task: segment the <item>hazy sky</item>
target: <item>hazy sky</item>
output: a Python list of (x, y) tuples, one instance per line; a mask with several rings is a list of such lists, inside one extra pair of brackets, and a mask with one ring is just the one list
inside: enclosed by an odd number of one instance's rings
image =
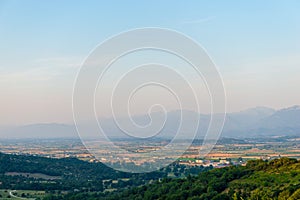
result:
[(227, 95), (227, 107), (230, 112), (257, 106), (267, 106), (275, 108), (287, 107), (300, 103), (300, 1), (260, 1), (173, 1), (44, 1), (12, 1), (0, 1), (0, 125), (37, 123), (44, 122), (55, 122), (68, 123), (72, 122), (72, 88), (76, 74), (83, 60), (93, 48), (108, 37), (130, 29), (144, 27), (159, 27), (173, 29), (188, 35), (201, 44), (208, 52), (218, 67), (223, 78)]

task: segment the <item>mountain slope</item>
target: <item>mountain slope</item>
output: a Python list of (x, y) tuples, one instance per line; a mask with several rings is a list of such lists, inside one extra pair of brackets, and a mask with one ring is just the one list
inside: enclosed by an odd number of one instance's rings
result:
[(263, 119), (257, 124), (256, 125), (256, 129), (259, 130), (263, 130), (262, 133), (269, 134), (300, 134), (300, 106), (293, 106), (293, 107), (282, 109), (276, 112), (272, 115), (268, 117)]

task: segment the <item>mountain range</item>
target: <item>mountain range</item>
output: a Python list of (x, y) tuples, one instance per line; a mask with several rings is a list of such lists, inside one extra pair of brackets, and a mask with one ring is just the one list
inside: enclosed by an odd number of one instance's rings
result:
[[(222, 133), (222, 137), (245, 138), (271, 136), (277, 136), (288, 135), (295, 136), (300, 135), (300, 106), (292, 106), (292, 107), (276, 110), (266, 107), (257, 107), (238, 112), (230, 113), (226, 113), (225, 121)], [(118, 125), (134, 135), (138, 134), (144, 137), (151, 135), (158, 132), (157, 136), (162, 137), (174, 137), (174, 135), (180, 127), (180, 122), (182, 122), (180, 132), (182, 133), (182, 137), (190, 137), (194, 134), (193, 131), (196, 127), (195, 125), (199, 116), (200, 121), (197, 133), (197, 137), (199, 138), (203, 137), (208, 129), (211, 115), (201, 114), (191, 111), (185, 110), (181, 112), (179, 110), (168, 112), (165, 120), (164, 113), (159, 112), (151, 113), (151, 115), (141, 115), (132, 117), (133, 121), (141, 127), (139, 128), (134, 127), (130, 121), (126, 118), (117, 118)], [(75, 126), (66, 124), (44, 123), (46, 124), (33, 124), (24, 126), (12, 127), (6, 127), (0, 128), (0, 137), (5, 138), (53, 138), (74, 137), (78, 137)], [(108, 137), (128, 137), (116, 124), (114, 119), (103, 119), (101, 121), (102, 127)], [(214, 114), (214, 116), (217, 120), (221, 120), (223, 115), (221, 114)], [(180, 119), (182, 113), (183, 120)]]

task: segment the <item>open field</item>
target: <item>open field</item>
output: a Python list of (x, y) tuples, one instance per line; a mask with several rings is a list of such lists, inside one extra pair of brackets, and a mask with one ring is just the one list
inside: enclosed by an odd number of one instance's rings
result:
[(2, 189), (1, 191), (0, 189), (0, 200), (16, 200), (25, 199), (30, 200), (37, 199), (35, 200), (41, 199), (46, 196), (44, 191), (25, 190), (6, 190)]

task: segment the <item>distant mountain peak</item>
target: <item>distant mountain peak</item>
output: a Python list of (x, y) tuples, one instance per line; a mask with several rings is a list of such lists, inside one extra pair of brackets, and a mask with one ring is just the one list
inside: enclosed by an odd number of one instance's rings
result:
[(269, 107), (263, 106), (258, 106), (244, 110), (247, 111), (275, 111), (275, 109)]
[(264, 117), (274, 114), (276, 111), (275, 109), (263, 106), (256, 106), (258, 107), (251, 108), (234, 113), (232, 114), (245, 115), (258, 115)]
[(300, 106), (299, 105), (295, 105), (290, 107), (282, 109), (280, 110), (284, 111), (289, 111), (300, 110)]

